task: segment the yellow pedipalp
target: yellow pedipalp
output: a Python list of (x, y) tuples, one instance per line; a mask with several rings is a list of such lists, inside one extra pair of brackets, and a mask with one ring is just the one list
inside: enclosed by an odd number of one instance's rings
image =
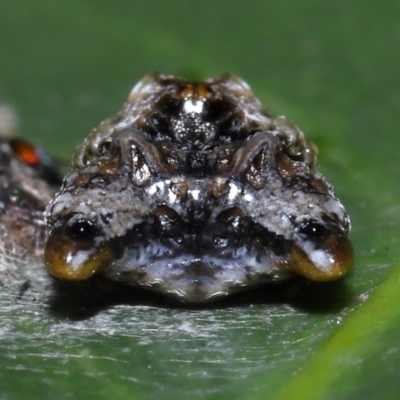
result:
[(71, 281), (77, 281), (87, 279), (101, 271), (111, 262), (113, 255), (111, 248), (107, 243), (101, 243), (94, 247), (92, 243), (78, 242), (73, 241), (61, 231), (56, 230), (50, 236), (47, 241), (44, 255), (46, 268), (50, 273), (58, 278)]

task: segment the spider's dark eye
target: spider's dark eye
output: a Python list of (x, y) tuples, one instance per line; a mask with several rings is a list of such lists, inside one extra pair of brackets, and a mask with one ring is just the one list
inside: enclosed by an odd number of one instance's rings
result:
[(109, 154), (111, 150), (112, 144), (113, 143), (109, 140), (107, 141), (105, 141), (99, 144), (98, 151), (99, 156), (103, 156)]
[(298, 232), (307, 240), (325, 239), (329, 232), (327, 228), (322, 224), (312, 220), (306, 220), (308, 221), (303, 221), (299, 227), (298, 228)]
[(79, 220), (74, 223), (66, 228), (66, 234), (72, 239), (76, 241), (85, 242), (90, 241), (99, 233), (93, 222), (86, 220)]

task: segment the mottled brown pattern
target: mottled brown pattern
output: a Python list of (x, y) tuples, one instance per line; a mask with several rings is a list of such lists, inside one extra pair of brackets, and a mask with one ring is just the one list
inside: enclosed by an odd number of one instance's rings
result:
[[(71, 171), (64, 179), (61, 189), (46, 208), (46, 221), (49, 234), (45, 249), (45, 263), (50, 272), (62, 280), (83, 280), (97, 274), (133, 285), (138, 285), (187, 302), (205, 302), (247, 288), (300, 275), (312, 280), (325, 281), (337, 279), (344, 275), (352, 265), (353, 253), (348, 237), (350, 222), (340, 202), (334, 195), (331, 185), (315, 170), (317, 151), (314, 145), (307, 142), (299, 128), (283, 116), (274, 117), (263, 108), (246, 83), (230, 74), (200, 82), (193, 82), (167, 75), (152, 74), (145, 77), (135, 86), (120, 112), (93, 129), (73, 157)], [(42, 176), (35, 176), (35, 185), (48, 185), (39, 192), (44, 198), (27, 212), (29, 216), (42, 211), (53, 190)], [(43, 232), (43, 218), (39, 215), (39, 225), (27, 224), (36, 232)], [(6, 175), (8, 180), (15, 179), (17, 169), (8, 169)], [(3, 188), (8, 202), (12, 193)], [(30, 171), (24, 171), (27, 182)], [(24, 203), (18, 197), (17, 205)]]

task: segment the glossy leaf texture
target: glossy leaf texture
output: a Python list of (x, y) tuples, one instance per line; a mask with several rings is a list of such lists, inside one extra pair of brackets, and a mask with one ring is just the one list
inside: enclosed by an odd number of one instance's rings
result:
[(133, 84), (149, 71), (161, 71), (198, 79), (231, 72), (247, 80), (272, 114), (283, 114), (294, 121), (319, 148), (319, 168), (333, 185), (352, 218), (352, 237), (356, 259), (353, 271), (340, 283), (306, 285), (297, 283), (261, 290), (209, 308), (185, 308), (140, 293), (111, 302), (107, 296), (83, 285), (59, 287), (51, 281), (41, 267), (27, 264), (14, 271), (13, 282), (0, 288), (0, 399), (65, 399), (72, 398), (123, 399), (338, 399), (397, 399), (400, 388), (398, 369), (400, 361), (399, 327), (400, 275), (400, 164), (397, 145), (400, 76), (399, 29), (400, 2), (356, 1), (319, 2), (315, 0), (276, 2), (241, 1), (215, 2), (99, 0), (43, 0), (39, 2), (23, 0), (0, 2), (0, 102), (12, 104), (20, 116), (20, 135), (67, 159), (91, 128), (119, 109)]

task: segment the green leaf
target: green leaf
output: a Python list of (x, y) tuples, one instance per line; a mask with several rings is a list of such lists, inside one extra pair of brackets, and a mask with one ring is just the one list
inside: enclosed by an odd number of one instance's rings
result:
[[(341, 282), (329, 284), (294, 284), (240, 296), (215, 308), (189, 309), (138, 294), (137, 298), (110, 303), (108, 298), (83, 286), (55, 288), (41, 268), (26, 264), (16, 283), (0, 289), (0, 399), (98, 398), (173, 399), (397, 399), (400, 387), (397, 376), (400, 363), (399, 327), (400, 265), (399, 223), (400, 219), (400, 165), (397, 145), (400, 75), (398, 21), (400, 2), (356, 1), (321, 2), (314, 0), (275, 2), (243, 1), (218, 2), (96, 0), (1, 1), (0, 7), (0, 102), (14, 105), (21, 119), (20, 134), (62, 157), (69, 157), (91, 128), (119, 109), (134, 83), (145, 73), (156, 70), (200, 79), (230, 71), (246, 79), (272, 114), (283, 114), (296, 122), (319, 148), (320, 169), (333, 185), (352, 218), (352, 236), (356, 258), (353, 271)], [(22, 295), (19, 285), (29, 278), (32, 286)]]

